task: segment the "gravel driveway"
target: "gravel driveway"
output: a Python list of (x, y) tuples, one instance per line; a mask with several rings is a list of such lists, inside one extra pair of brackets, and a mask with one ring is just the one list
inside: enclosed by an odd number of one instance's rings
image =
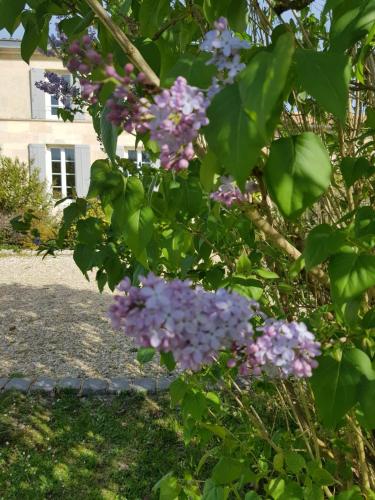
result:
[(126, 376), (130, 377), (149, 376), (161, 374), (161, 369), (155, 364), (148, 363), (145, 367), (141, 367), (136, 360), (136, 351), (130, 339), (112, 329), (106, 316), (106, 312), (111, 301), (111, 292), (107, 290), (100, 295), (94, 280), (88, 282), (76, 266), (70, 254), (61, 254), (55, 258), (51, 257), (44, 258), (31, 254), (16, 254), (8, 255), (0, 254), (0, 376), (14, 375), (63, 377), (68, 376), (109, 378), (115, 376)]

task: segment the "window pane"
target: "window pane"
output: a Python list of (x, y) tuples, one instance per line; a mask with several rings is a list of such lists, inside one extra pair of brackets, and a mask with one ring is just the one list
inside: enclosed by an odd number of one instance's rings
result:
[(70, 162), (67, 162), (66, 165), (66, 173), (69, 174), (73, 174), (74, 176), (75, 172), (75, 167), (74, 163)]
[(66, 183), (68, 187), (75, 187), (75, 176), (73, 175), (67, 175)]
[(133, 150), (128, 150), (128, 159), (132, 161), (137, 162), (137, 151)]
[(60, 160), (61, 158), (61, 154), (60, 149), (56, 148), (51, 148), (51, 152), (52, 160)]
[(70, 161), (73, 162), (75, 161), (74, 154), (74, 149), (70, 148), (66, 148), (65, 151), (66, 161)]
[(61, 76), (63, 77), (62, 78), (70, 84), (72, 83), (72, 78), (70, 74), (65, 74)]
[(61, 163), (57, 161), (52, 161), (52, 173), (55, 174), (61, 174)]
[(67, 196), (69, 197), (73, 197), (73, 192), (74, 188), (72, 187), (67, 186)]
[(150, 164), (150, 158), (148, 153), (144, 151), (142, 151), (142, 164)]
[(53, 187), (61, 187), (61, 175), (52, 175), (52, 183)]
[(57, 96), (51, 95), (51, 106), (58, 106), (59, 103), (57, 98), (55, 97)]

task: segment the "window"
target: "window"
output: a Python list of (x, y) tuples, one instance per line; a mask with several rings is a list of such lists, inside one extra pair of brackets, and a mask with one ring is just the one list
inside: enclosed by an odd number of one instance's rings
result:
[[(58, 118), (58, 108), (62, 108), (65, 106), (64, 105), (61, 101), (61, 99), (57, 99), (55, 96), (45, 93), (46, 99), (46, 103), (47, 117), (50, 118)], [(68, 74), (64, 74), (66, 75), (61, 75), (65, 81), (67, 81), (71, 86), (72, 84), (72, 75)]]
[(52, 192), (54, 198), (57, 199), (68, 197), (72, 197), (75, 193), (75, 161), (74, 148), (63, 148), (53, 147), (48, 150), (50, 169), (50, 176)]
[(147, 152), (138, 150), (132, 150), (128, 149), (130, 150), (125, 150), (125, 158), (126, 158), (131, 161), (136, 165), (140, 167), (140, 166), (145, 165), (152, 166), (156, 166), (155, 164), (151, 162), (149, 155)]

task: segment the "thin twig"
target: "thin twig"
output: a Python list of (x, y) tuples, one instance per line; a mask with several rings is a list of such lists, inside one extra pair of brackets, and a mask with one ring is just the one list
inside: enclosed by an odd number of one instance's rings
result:
[(96, 0), (85, 0), (86, 2), (104, 26), (106, 27), (113, 37), (128, 56), (130, 61), (141, 71), (145, 74), (146, 78), (149, 82), (157, 87), (160, 85), (160, 80), (139, 51), (130, 41), (126, 35), (112, 19), (100, 3)]

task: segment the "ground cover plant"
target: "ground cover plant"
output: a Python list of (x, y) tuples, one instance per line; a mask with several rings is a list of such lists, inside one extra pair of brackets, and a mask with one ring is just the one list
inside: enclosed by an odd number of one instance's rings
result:
[[(138, 359), (146, 363), (158, 350), (163, 364), (172, 371), (176, 365), (184, 372), (170, 388), (172, 406), (180, 406), (185, 445), (201, 447), (201, 458), (188, 479), (172, 468), (154, 487), (162, 499), (193, 498), (353, 499), (374, 497), (374, 430), (375, 233), (373, 145), (375, 140), (374, 101), (375, 67), (373, 53), (375, 1), (328, 0), (317, 13), (310, 0), (255, 2), (242, 0), (132, 1), (99, 2), (95, 0), (58, 3), (42, 0), (16, 3), (2, 0), (0, 14), (3, 25), (12, 31), (21, 21), (26, 30), (20, 48), (26, 62), (37, 47), (61, 58), (82, 88), (80, 93), (49, 72), (37, 86), (65, 103), (59, 114), (66, 121), (86, 107), (109, 158), (93, 162), (88, 198), (78, 198), (66, 208), (57, 239), (41, 243), (41, 250), (50, 254), (62, 247), (72, 223), (77, 227), (73, 259), (84, 274), (95, 268), (99, 288), (119, 289), (109, 316), (121, 335), (131, 335), (139, 346)], [(134, 134), (137, 145), (142, 143), (154, 164), (140, 168), (116, 156), (117, 136), (124, 131)], [(87, 216), (88, 201), (98, 199), (105, 217)], [(59, 15), (58, 32), (48, 34), (51, 15)]]
[(1, 497), (5, 499), (70, 498), (114, 499), (123, 498), (153, 498), (151, 491), (161, 473), (168, 473), (171, 467), (183, 473), (190, 467), (189, 458), (184, 451), (180, 429), (174, 413), (170, 411), (165, 397), (149, 399), (136, 395), (128, 395), (108, 400), (93, 399), (79, 400), (76, 395), (61, 395), (57, 398), (27, 397), (15, 393), (2, 396), (0, 402), (1, 413), (0, 418), (0, 485)]

